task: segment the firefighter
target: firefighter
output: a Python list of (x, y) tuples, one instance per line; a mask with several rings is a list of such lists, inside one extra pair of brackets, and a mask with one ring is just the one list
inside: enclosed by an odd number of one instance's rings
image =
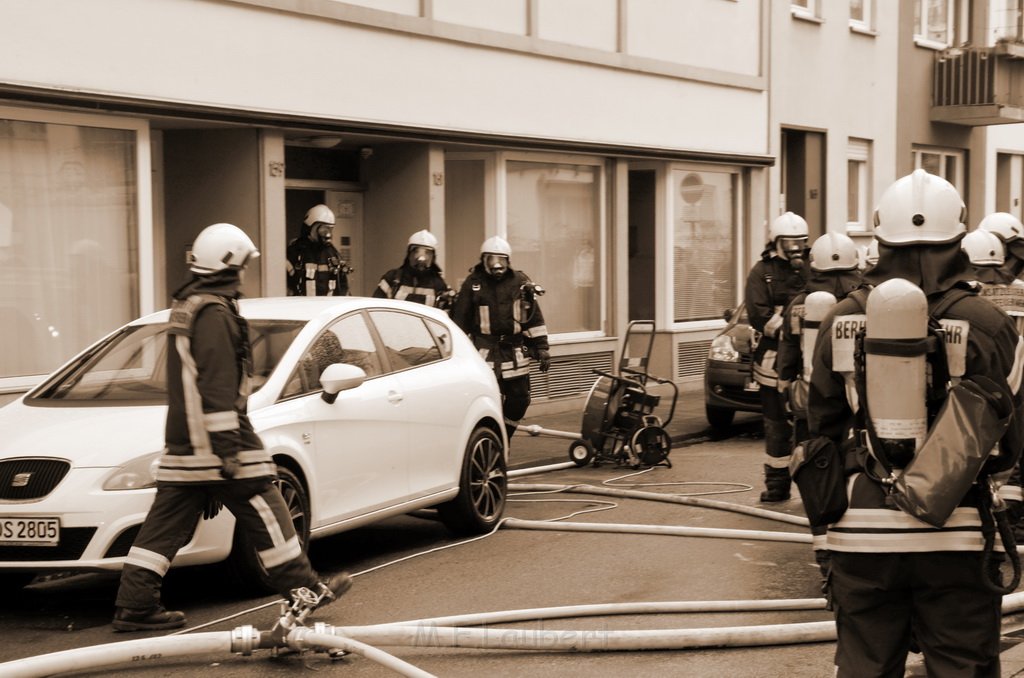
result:
[[(836, 655), (837, 677), (902, 676), (912, 638), (923, 654), (929, 676), (999, 676), (1001, 596), (988, 571), (983, 524), (992, 514), (985, 506), (992, 499), (984, 480), (956, 497), (939, 496), (958, 505), (939, 527), (899, 509), (891, 481), (911, 462), (936, 419), (952, 383), (986, 383), (994, 401), (1004, 403), (1010, 423), (981, 474), (1005, 473), (1018, 459), (1024, 438), (1020, 386), (1024, 345), (1007, 315), (973, 293), (968, 259), (961, 250), (965, 206), (955, 188), (945, 180), (918, 169), (886, 189), (874, 214), (881, 255), (877, 265), (865, 274), (866, 283), (875, 286), (894, 284), (919, 291), (922, 333), (932, 322), (942, 324), (941, 343), (918, 340), (912, 344), (923, 364), (925, 347), (934, 347), (927, 364), (913, 368), (921, 381), (919, 389), (901, 374), (868, 368), (866, 381), (855, 376), (855, 396), (848, 387), (850, 371), (860, 375), (861, 354), (854, 337), (865, 327), (864, 352), (871, 337), (901, 337), (901, 315), (890, 313), (873, 329), (870, 323), (881, 317), (855, 292), (837, 304), (822, 324), (814, 355), (808, 406), (809, 434), (828, 438), (846, 452), (848, 509), (828, 527), (827, 545), (831, 555), (831, 589), (838, 636)], [(873, 347), (866, 358), (886, 358), (909, 367), (908, 340), (890, 340), (884, 349)], [(965, 450), (968, 442), (965, 432), (961, 441), (948, 441), (948, 450)], [(864, 439), (876, 434), (889, 442), (867, 446)], [(926, 381), (944, 371), (950, 380)], [(961, 431), (972, 422), (960, 422), (952, 428)]]
[(745, 299), (750, 324), (760, 335), (753, 356), (753, 379), (758, 383), (763, 418), (766, 456), (764, 464), (765, 489), (760, 496), (761, 502), (781, 502), (789, 499), (791, 482), (788, 468), (790, 459), (792, 428), (785, 413), (784, 404), (778, 390), (776, 366), (778, 343), (783, 322), (782, 314), (786, 306), (799, 294), (804, 291), (806, 280), (804, 265), (807, 256), (808, 225), (802, 217), (791, 212), (786, 212), (775, 219), (769, 227), (769, 240), (761, 256), (748, 273), (745, 289)]
[(166, 446), (156, 474), (157, 491), (153, 504), (127, 556), (118, 589), (113, 627), (117, 632), (179, 628), (187, 622), (183, 612), (167, 610), (161, 604), (160, 585), (176, 553), (190, 539), (200, 518), (212, 517), (225, 505), (246, 535), (272, 586), (288, 600), (296, 589), (308, 588), (325, 604), (350, 588), (351, 578), (344, 572), (323, 581), (313, 570), (296, 533), (287, 505), (275, 483), (276, 467), (246, 415), (246, 403), (251, 387), (252, 358), (246, 321), (239, 315), (237, 300), (245, 266), (260, 254), (249, 237), (235, 225), (220, 223), (207, 227), (197, 236), (190, 257), (191, 280), (174, 293), (168, 330), (166, 368), (168, 391), (168, 408), (165, 432)]
[(509, 243), (498, 235), (483, 242), (480, 252), (480, 262), (473, 268), (459, 290), (451, 317), (473, 341), (480, 353), (495, 372), (503, 398), (503, 410), (507, 435), (511, 438), (530, 403), (530, 364), (535, 360), (543, 373), (550, 367), (548, 333), (537, 297), (543, 294), (543, 288), (533, 283), (525, 273), (510, 267), (511, 249)]
[[(829, 232), (816, 239), (810, 250), (809, 261), (810, 272), (806, 284), (806, 291), (797, 295), (786, 308), (783, 315), (784, 319), (778, 351), (778, 388), (791, 418), (794, 445), (804, 442), (808, 437), (807, 428), (806, 395), (810, 374), (804, 367), (810, 364), (811, 352), (803, 352), (809, 336), (817, 335), (817, 329), (805, 325), (810, 315), (808, 305), (818, 297), (807, 297), (816, 292), (828, 293), (828, 303), (833, 304), (861, 286), (862, 280), (859, 268), (859, 251), (853, 240), (843, 233)], [(813, 527), (812, 532), (815, 558), (823, 577), (827, 578), (829, 556), (825, 543), (825, 529)], [(815, 313), (814, 321), (820, 321), (819, 314)]]
[(288, 296), (344, 296), (349, 294), (348, 274), (352, 270), (332, 243), (333, 230), (336, 222), (334, 213), (325, 205), (318, 204), (308, 210), (305, 216), (301, 235), (290, 242), (286, 248)]
[(1024, 278), (1024, 224), (1014, 215), (1004, 212), (997, 212), (987, 215), (979, 224), (977, 229), (991, 231), (1003, 242), (1005, 250), (1005, 260), (1004, 267), (1014, 278)]
[(383, 275), (372, 296), (380, 298), (402, 299), (440, 308), (448, 308), (455, 293), (443, 279), (441, 269), (436, 263), (437, 238), (427, 230), (419, 230), (408, 239), (405, 259), (400, 267), (390, 270)]

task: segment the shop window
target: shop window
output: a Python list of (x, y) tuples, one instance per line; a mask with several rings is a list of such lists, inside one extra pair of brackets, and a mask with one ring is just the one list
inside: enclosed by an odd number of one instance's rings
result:
[(549, 334), (601, 331), (601, 185), (601, 166), (510, 160), (506, 164), (507, 208), (507, 237), (512, 249), (511, 267), (521, 270), (550, 292), (540, 300)]
[(136, 131), (0, 118), (0, 346), (0, 380), (48, 373), (89, 344), (139, 314), (138, 172), (136, 156)]
[(721, 318), (723, 310), (736, 306), (737, 257), (736, 252), (737, 215), (736, 194), (738, 175), (733, 172), (682, 170), (677, 169), (672, 171), (673, 203), (673, 298), (674, 320), (678, 322)]

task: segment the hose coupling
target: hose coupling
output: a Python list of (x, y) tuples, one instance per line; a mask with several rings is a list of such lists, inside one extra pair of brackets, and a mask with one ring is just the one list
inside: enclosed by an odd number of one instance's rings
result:
[(260, 647), (260, 632), (251, 625), (244, 625), (239, 627), (234, 628), (231, 633), (231, 651), (234, 653), (239, 653), (245, 656), (250, 656), (254, 648)]

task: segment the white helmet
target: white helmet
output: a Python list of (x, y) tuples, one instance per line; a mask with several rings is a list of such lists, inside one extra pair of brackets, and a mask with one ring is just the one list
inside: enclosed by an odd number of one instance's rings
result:
[(810, 267), (816, 271), (839, 271), (856, 269), (858, 264), (858, 248), (852, 239), (844, 234), (836, 232), (828, 232), (815, 240), (810, 250)]
[(304, 221), (305, 225), (311, 226), (317, 223), (324, 223), (333, 226), (336, 222), (334, 213), (325, 204), (318, 204), (308, 210), (305, 216)]
[(494, 236), (484, 241), (481, 247), (480, 255), (493, 254), (502, 255), (511, 258), (511, 248), (508, 242), (503, 238), (499, 236)]
[(994, 233), (1004, 243), (1008, 243), (1016, 240), (1024, 236), (1024, 224), (1015, 216), (1009, 213), (1003, 212), (997, 212), (988, 215), (979, 223), (978, 228), (984, 230)]
[(410, 236), (408, 243), (408, 247), (412, 247), (416, 246), (421, 247), (428, 247), (434, 249), (437, 247), (437, 238), (427, 230), (424, 229), (416, 232)]
[(227, 269), (242, 269), (250, 259), (258, 257), (260, 253), (249, 236), (236, 226), (226, 223), (217, 223), (204, 228), (195, 239), (189, 257), (190, 271), (200, 275), (207, 275)]
[(1002, 240), (993, 232), (980, 228), (967, 234), (961, 241), (961, 247), (967, 254), (972, 264), (980, 266), (1001, 266), (1005, 259), (1005, 250)]
[(922, 169), (917, 169), (911, 174), (898, 179), (883, 194), (874, 213), (875, 235), (882, 244), (893, 246), (952, 243), (963, 237), (966, 231), (966, 207), (955, 187), (945, 179), (928, 173)]
[(788, 211), (774, 219), (769, 229), (769, 241), (774, 243), (780, 238), (807, 238), (809, 233), (808, 225), (805, 219), (794, 213)]

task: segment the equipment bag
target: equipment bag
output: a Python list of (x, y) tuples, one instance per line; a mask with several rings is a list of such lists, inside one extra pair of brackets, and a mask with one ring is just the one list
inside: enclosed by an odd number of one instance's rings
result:
[(976, 480), (990, 455), (1008, 427), (1012, 408), (1009, 396), (1001, 391), (996, 383), (982, 375), (960, 381), (950, 390), (922, 445), (906, 468), (895, 476), (893, 484), (893, 501), (904, 511), (933, 526), (942, 527)]
[(801, 443), (794, 448), (790, 465), (790, 475), (798, 487), (805, 512), (811, 527), (824, 526), (837, 521), (844, 514), (848, 507), (848, 502), (844, 456), (838, 446), (827, 436), (818, 436)]

